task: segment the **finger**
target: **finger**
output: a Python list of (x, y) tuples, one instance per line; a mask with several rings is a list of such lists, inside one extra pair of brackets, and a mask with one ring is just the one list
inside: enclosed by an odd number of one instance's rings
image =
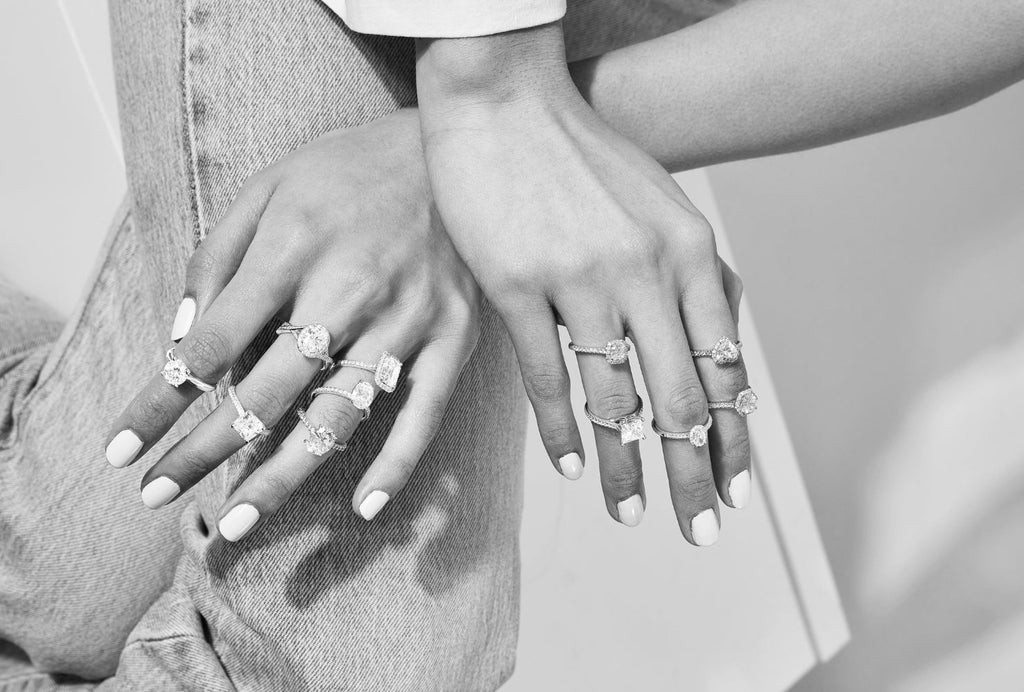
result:
[(585, 460), (582, 442), (570, 400), (570, 382), (558, 332), (550, 306), (543, 303), (530, 305), (517, 312), (503, 315), (516, 353), (527, 394), (535, 413), (541, 438), (554, 468), (568, 480), (577, 480), (583, 475)]
[[(326, 380), (323, 387), (346, 392), (351, 396), (322, 393), (315, 396), (300, 420), (276, 452), (259, 467), (232, 493), (219, 512), (218, 529), (225, 540), (236, 541), (248, 534), (257, 523), (274, 514), (307, 480), (323, 464), (344, 453), (336, 447), (344, 447), (364, 418), (364, 409), (372, 410), (374, 401), (380, 396), (391, 396), (376, 385), (373, 373), (351, 367), (341, 367)], [(380, 354), (384, 343), (394, 352), (393, 343), (416, 347), (408, 338), (381, 338), (373, 333), (359, 339), (346, 354), (354, 360), (374, 361), (373, 353)], [(388, 499), (375, 494), (364, 499), (364, 512), (372, 519)], [(407, 356), (402, 352), (394, 354), (402, 360)]]
[(739, 321), (739, 311), (743, 290), (743, 284), (741, 279), (737, 273), (723, 260), (719, 257), (719, 264), (721, 272), (723, 286), (730, 311), (734, 324), (738, 325)]
[[(177, 442), (142, 478), (143, 501), (152, 508), (163, 506), (193, 486), (226, 459), (256, 438), (246, 433), (244, 422), (237, 422), (246, 411), (269, 430), (282, 420), (321, 368), (321, 361), (302, 355), (297, 349), (295, 336), (284, 333), (278, 337), (245, 378), (234, 388), (242, 413), (230, 397), (225, 399), (187, 435)], [(331, 330), (332, 344), (345, 342), (349, 335), (336, 326)], [(331, 320), (332, 325), (342, 324), (343, 320)], [(167, 492), (158, 492), (157, 488), (165, 488)]]
[[(696, 357), (694, 362), (708, 399), (715, 402), (732, 401), (748, 386), (747, 372), (740, 352), (729, 345), (738, 341), (736, 324), (719, 272), (709, 272), (694, 279), (681, 297), (681, 310), (687, 334), (694, 349), (710, 351), (724, 338), (720, 352), (724, 356), (735, 355), (735, 362), (716, 362), (712, 357)], [(734, 508), (741, 508), (748, 503), (751, 488), (749, 434), (745, 417), (734, 410), (712, 409), (714, 423), (709, 433), (709, 443), (715, 479), (719, 495), (725, 503)]]
[[(212, 386), (222, 378), (267, 321), (271, 319), (284, 300), (282, 288), (243, 262), (242, 267), (204, 316), (175, 349), (175, 356), (202, 382)], [(108, 462), (119, 469), (126, 466), (142, 455), (166, 434), (188, 407), (202, 392), (189, 382), (173, 387), (160, 372), (153, 376), (144, 388), (130, 403), (114, 423), (106, 451)]]
[[(650, 398), (653, 420), (661, 430), (678, 433), (687, 432), (699, 425), (704, 426), (708, 419), (707, 400), (690, 355), (687, 340), (671, 291), (666, 290), (659, 294), (645, 297), (630, 310), (630, 332), (634, 339)], [(680, 529), (688, 541), (699, 546), (710, 545), (717, 540), (719, 532), (718, 508), (709, 450), (698, 436), (693, 440), (663, 438), (662, 445), (673, 504)]]
[[(625, 435), (616, 430), (594, 423), (593, 427), (598, 455), (600, 472), (607, 510), (612, 517), (626, 526), (637, 526), (642, 519), (646, 502), (638, 437)], [(589, 411), (602, 419), (618, 420), (635, 413), (640, 403), (628, 361), (611, 365), (604, 355), (576, 352), (577, 359)], [(596, 309), (590, 301), (586, 304), (571, 304), (559, 305), (559, 312), (565, 320), (574, 346), (603, 348), (610, 341), (624, 338), (622, 320), (609, 305), (605, 310)]]
[(268, 178), (253, 175), (241, 188), (222, 218), (195, 249), (187, 267), (183, 298), (177, 310), (171, 332), (171, 339), (177, 343), (188, 333), (195, 322), (213, 302), (228, 283), (239, 267), (253, 238), (260, 220), (273, 192), (273, 187)]

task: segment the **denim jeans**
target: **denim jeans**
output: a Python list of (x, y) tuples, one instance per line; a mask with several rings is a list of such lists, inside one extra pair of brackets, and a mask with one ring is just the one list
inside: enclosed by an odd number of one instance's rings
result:
[[(238, 0), (111, 0), (111, 23), (129, 193), (109, 232), (95, 276), (76, 314), (65, 324), (45, 309), (0, 282), (0, 606), (0, 691), (89, 688), (141, 690), (483, 690), (497, 688), (513, 670), (518, 610), (518, 544), (525, 403), (509, 338), (495, 312), (485, 307), (479, 346), (463, 373), (441, 429), (406, 489), (372, 522), (363, 522), (348, 506), (355, 484), (378, 450), (394, 419), (401, 394), (383, 399), (353, 439), (342, 462), (326, 464), (282, 509), (239, 544), (226, 543), (212, 528), (221, 503), (288, 430), (237, 453), (183, 498), (159, 511), (146, 510), (138, 498), (143, 470), (211, 410), (275, 338), (269, 325), (215, 392), (201, 398), (146, 458), (126, 470), (112, 470), (103, 459), (104, 438), (111, 420), (161, 365), (190, 253), (217, 221), (246, 177), (302, 144), (332, 129), (358, 125), (415, 102), (413, 48), (409, 40), (355, 35), (315, 0), (274, 3)], [(583, 54), (680, 26), (701, 13), (640, 16), (601, 31), (600, 14), (583, 9), (567, 18), (570, 50)]]

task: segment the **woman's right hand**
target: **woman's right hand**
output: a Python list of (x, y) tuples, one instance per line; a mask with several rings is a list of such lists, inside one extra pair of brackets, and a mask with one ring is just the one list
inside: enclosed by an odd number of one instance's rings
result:
[[(691, 356), (690, 349), (710, 349), (723, 337), (737, 342), (736, 323), (725, 288), (711, 227), (660, 165), (600, 121), (575, 89), (566, 70), (558, 25), (478, 39), (439, 40), (420, 46), (417, 70), (424, 149), (435, 202), (452, 241), (510, 330), (527, 388), (550, 459), (570, 479), (582, 472), (582, 444), (569, 399), (569, 381), (555, 324), (564, 323), (576, 344), (599, 347), (629, 335), (636, 348), (650, 395), (649, 410), (662, 431), (687, 432), (709, 420), (709, 402), (733, 401), (748, 385), (742, 360), (725, 366)], [(715, 410), (707, 446), (680, 439), (662, 439), (678, 526), (690, 542), (704, 546), (717, 540), (720, 523), (716, 495), (735, 508), (746, 503), (750, 488), (748, 431), (744, 416), (734, 410)], [(627, 526), (637, 525), (644, 511), (645, 497), (638, 445), (624, 443), (618, 431), (594, 425), (607, 512)], [(628, 362), (614, 365), (599, 355), (577, 354), (589, 408), (603, 419), (620, 419), (636, 412), (639, 402)]]

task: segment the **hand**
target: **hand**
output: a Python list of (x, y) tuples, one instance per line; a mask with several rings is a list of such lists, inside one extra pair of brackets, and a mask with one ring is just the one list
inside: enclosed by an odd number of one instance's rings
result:
[[(436, 430), (457, 378), (476, 343), (479, 300), (477, 285), (432, 215), (415, 111), (401, 111), (362, 127), (332, 132), (308, 144), (247, 180), (222, 220), (197, 249), (189, 264), (185, 289), (186, 302), (174, 331), (187, 331), (174, 352), (200, 381), (213, 384), (223, 377), (266, 323), (277, 316), (299, 325), (322, 323), (329, 330), (331, 351), (353, 360), (374, 362), (386, 350), (404, 361), (416, 356), (407, 376), (414, 383), (385, 445), (356, 490), (352, 506), (368, 520), (402, 488)], [(303, 440), (313, 437), (303, 424), (297, 424), (274, 454), (246, 479), (225, 503), (219, 528), (225, 537), (236, 541), (258, 520), (272, 514), (327, 457), (308, 452)], [(240, 415), (227, 397), (213, 412), (159, 460), (143, 477), (143, 500), (153, 508), (179, 496), (246, 443), (231, 425)], [(269, 427), (299, 423), (284, 416), (316, 375), (322, 362), (301, 355), (294, 336), (282, 333), (236, 388), (238, 401)], [(189, 382), (174, 388), (158, 373), (117, 419), (107, 457), (114, 466), (126, 466), (157, 442), (201, 392)], [(360, 410), (344, 397), (320, 395), (309, 405), (307, 419), (331, 429), (342, 444), (363, 418)], [(362, 379), (373, 383), (374, 374), (345, 366), (332, 372), (325, 384), (349, 391)], [(194, 300), (197, 317), (190, 326), (188, 300)], [(390, 396), (374, 384), (374, 395)]]
[[(743, 362), (722, 367), (690, 356), (690, 349), (710, 349), (722, 336), (737, 341), (736, 325), (722, 281), (712, 228), (660, 165), (600, 121), (576, 91), (566, 70), (559, 27), (552, 26), (479, 39), (439, 40), (420, 45), (417, 73), (425, 158), (436, 205), (451, 239), (509, 328), (546, 448), (556, 469), (572, 479), (582, 472), (582, 445), (569, 398), (569, 382), (555, 324), (563, 321), (575, 343), (598, 347), (628, 334), (636, 348), (651, 398), (647, 408), (662, 430), (685, 432), (708, 421), (708, 401), (731, 401), (748, 386)], [(674, 506), (683, 535), (698, 546), (715, 542), (719, 528), (716, 491), (728, 505), (743, 506), (749, 492), (749, 447), (746, 420), (734, 410), (715, 410), (708, 447), (676, 439), (662, 439)], [(625, 525), (637, 525), (643, 513), (645, 498), (638, 444), (621, 444), (618, 431), (594, 426), (607, 512)], [(628, 364), (612, 365), (599, 355), (577, 355), (589, 407), (603, 419), (619, 419), (635, 412), (639, 402)]]

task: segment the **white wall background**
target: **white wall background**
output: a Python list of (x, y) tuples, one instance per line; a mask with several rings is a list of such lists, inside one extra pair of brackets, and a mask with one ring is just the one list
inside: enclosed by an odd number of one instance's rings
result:
[[(1005, 690), (1024, 677), (1017, 653), (1024, 638), (1024, 555), (1024, 439), (1018, 434), (1024, 373), (1024, 232), (1024, 87), (952, 117), (820, 151), (719, 167), (711, 177), (831, 555), (854, 626), (854, 644), (803, 684), (805, 690), (966, 690), (965, 678)], [(778, 689), (813, 660), (793, 618), (796, 609), (772, 537), (761, 530), (767, 520), (759, 496), (746, 512), (727, 514), (722, 544), (698, 558), (674, 535), (657, 474), (652, 473), (651, 510), (640, 530), (629, 532), (605, 518), (594, 473), (570, 488), (558, 483), (534, 438), (529, 455), (524, 543), (523, 656), (511, 689)], [(84, 29), (78, 50), (92, 61), (105, 56), (105, 17), (94, 0), (17, 4), (2, 3), (6, 18), (20, 10), (23, 20), (0, 23), (0, 82), (6, 97), (0, 116), (0, 272), (68, 313), (77, 298), (124, 183), (95, 95), (108, 98), (112, 84), (101, 75), (92, 89), (82, 76), (78, 52), (66, 33), (66, 17)], [(584, 569), (566, 570), (572, 559), (584, 560)], [(575, 546), (576, 556), (559, 554), (565, 544)], [(681, 590), (700, 597), (666, 599)]]

